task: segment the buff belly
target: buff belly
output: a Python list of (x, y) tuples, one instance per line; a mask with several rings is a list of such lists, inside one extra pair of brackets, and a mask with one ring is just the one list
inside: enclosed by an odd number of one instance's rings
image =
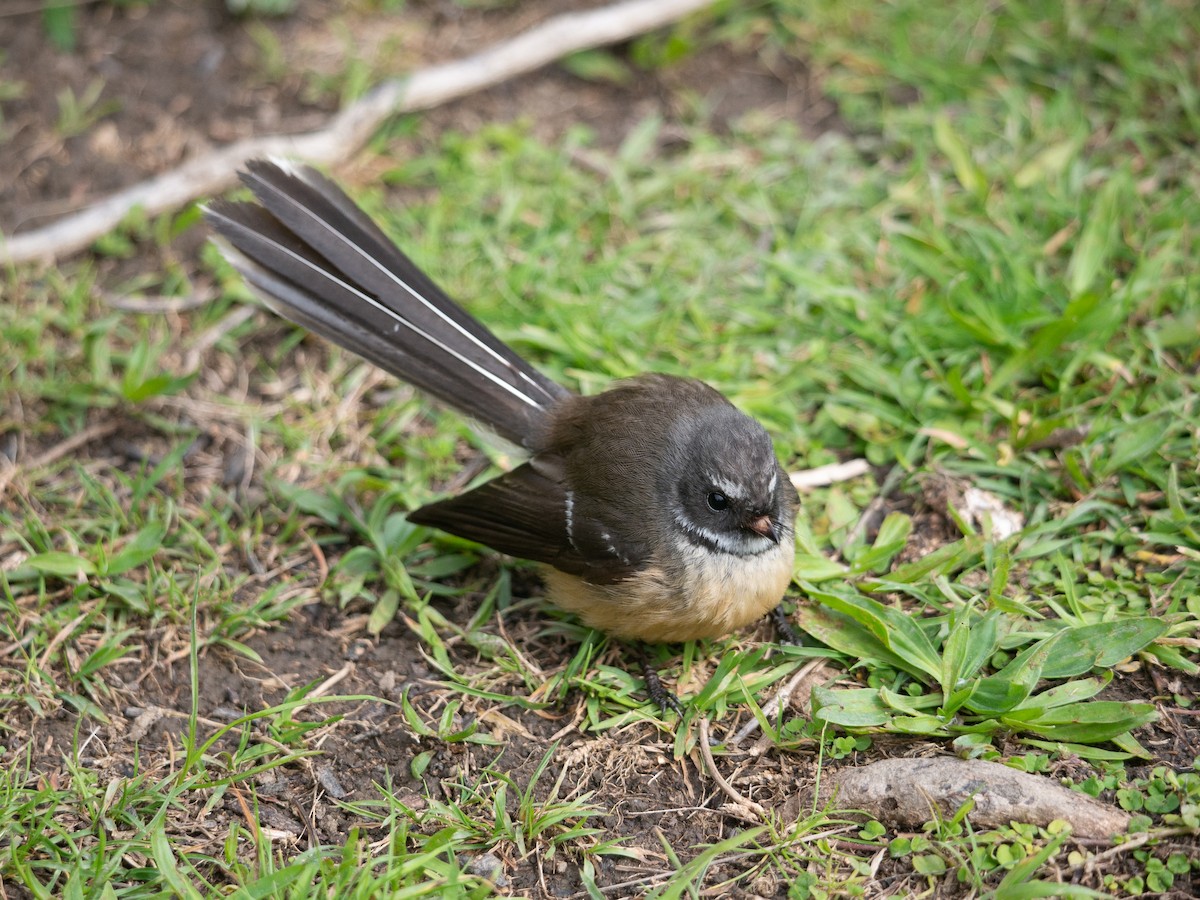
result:
[(770, 551), (750, 558), (715, 553), (689, 546), (680, 567), (669, 571), (658, 565), (648, 566), (632, 578), (612, 584), (597, 585), (551, 568), (543, 571), (550, 601), (576, 614), (587, 625), (621, 638), (660, 643), (720, 637), (762, 617), (780, 602), (790, 582), (794, 560), (794, 546), (789, 539)]

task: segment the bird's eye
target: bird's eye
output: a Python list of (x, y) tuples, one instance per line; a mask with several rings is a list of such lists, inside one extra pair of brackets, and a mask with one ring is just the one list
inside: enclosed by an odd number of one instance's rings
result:
[(726, 510), (729, 506), (729, 499), (722, 493), (717, 491), (713, 491), (708, 493), (706, 498), (707, 504), (712, 511), (721, 511)]

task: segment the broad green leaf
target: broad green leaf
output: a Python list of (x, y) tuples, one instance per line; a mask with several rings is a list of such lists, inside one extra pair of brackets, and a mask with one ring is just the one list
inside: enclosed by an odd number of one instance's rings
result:
[(947, 869), (945, 860), (933, 853), (913, 855), (912, 860), (913, 870), (922, 875), (940, 877), (946, 873)]
[(402, 598), (414, 603), (420, 603), (420, 597), (406, 568), (400, 558), (393, 556), (389, 556), (384, 560), (383, 567), (384, 582), (388, 588), (397, 591)]
[(329, 525), (338, 525), (348, 513), (346, 505), (341, 499), (328, 493), (298, 487), (286, 482), (276, 482), (273, 489), (287, 501), (296, 506), (301, 512), (321, 518)]
[(939, 697), (935, 694), (923, 694), (915, 697), (893, 691), (885, 687), (879, 690), (879, 694), (882, 701), (889, 708), (908, 715), (924, 715), (924, 710), (935, 709), (940, 701)]
[[(384, 545), (390, 553), (403, 556), (413, 551), (424, 540), (427, 533), (426, 529), (409, 522), (405, 513), (393, 512), (385, 518), (381, 531)], [(390, 503), (386, 505), (390, 509)]]
[(894, 732), (919, 735), (945, 734), (946, 723), (936, 716), (926, 715), (919, 716), (894, 716), (887, 726), (888, 730)]
[(947, 719), (953, 717), (962, 708), (968, 704), (979, 686), (979, 681), (971, 681), (969, 685), (961, 689), (948, 692), (941, 713)]
[[(829, 521), (829, 530), (835, 532), (841, 529), (847, 529), (857, 522), (860, 516), (859, 506), (842, 490), (835, 488), (829, 492), (825, 505), (825, 514)], [(861, 549), (861, 540), (858, 549)]]
[(852, 618), (819, 603), (799, 604), (795, 614), (796, 623), (803, 631), (830, 647), (856, 660), (869, 661), (873, 660), (900, 671), (905, 671), (908, 667), (903, 659), (891, 651), (866, 628)]
[(83, 557), (62, 551), (49, 551), (34, 555), (25, 560), (25, 564), (39, 572), (63, 578), (71, 578), (81, 575), (92, 575), (96, 573), (96, 567), (92, 561)]
[(974, 562), (977, 558), (983, 543), (982, 539), (976, 536), (943, 546), (921, 558), (897, 567), (883, 579), (867, 580), (861, 583), (862, 589), (873, 593), (891, 590), (890, 584), (911, 584), (924, 580), (932, 574), (947, 575)]
[(964, 609), (957, 612), (952, 617), (950, 630), (942, 649), (942, 672), (939, 680), (944, 692), (948, 693), (961, 683), (967, 647), (971, 629), (969, 622), (969, 611)]
[(384, 591), (371, 610), (367, 624), (367, 629), (370, 634), (377, 635), (393, 620), (399, 607), (400, 593), (392, 588)]
[(1088, 672), (1095, 667), (1108, 668), (1136, 653), (1166, 633), (1168, 625), (1157, 618), (1142, 617), (1105, 622), (1065, 629), (1058, 634), (1053, 656), (1043, 665), (1042, 678), (1067, 678)]
[(881, 727), (893, 717), (881, 700), (878, 691), (869, 688), (851, 689), (836, 689), (818, 685), (812, 689), (813, 718), (849, 728)]
[(1041, 717), (1026, 721), (1009, 721), (1007, 716), (1001, 721), (1019, 731), (1027, 731), (1052, 740), (1068, 742), (1095, 743), (1109, 740), (1155, 720), (1158, 712), (1153, 704), (1116, 701), (1092, 701), (1059, 707), (1045, 712)]
[(432, 580), (443, 579), (451, 575), (456, 574), (476, 563), (477, 559), (474, 555), (449, 553), (447, 554), (430, 557), (418, 563), (407, 567), (409, 574), (426, 580)]
[(1153, 645), (1146, 648), (1143, 652), (1153, 657), (1166, 666), (1180, 670), (1192, 675), (1200, 674), (1200, 667), (1177, 647), (1158, 645)]
[(1113, 738), (1110, 742), (1133, 757), (1145, 760), (1151, 760), (1157, 758), (1153, 755), (1134, 738), (1131, 734), (1127, 733)]
[(162, 542), (166, 532), (166, 526), (162, 523), (156, 522), (148, 525), (139, 531), (108, 563), (104, 570), (104, 574), (110, 576), (118, 575), (143, 565), (151, 560), (162, 548)]
[(380, 556), (374, 548), (363, 545), (358, 545), (347, 551), (338, 562), (335, 568), (340, 574), (351, 575), (378, 575), (381, 563)]
[(138, 403), (159, 395), (172, 395), (178, 393), (188, 386), (195, 376), (190, 374), (185, 376), (156, 375), (138, 382), (126, 377), (122, 386), (122, 395), (132, 403)]
[(968, 608), (955, 612), (946, 642), (942, 651), (942, 671), (941, 682), (944, 692), (956, 691), (967, 684), (998, 649), (999, 622), (1002, 615), (998, 610), (991, 610), (981, 616)]
[(819, 582), (839, 578), (845, 578), (848, 573), (847, 567), (823, 556), (804, 553), (798, 553), (793, 571), (793, 578), (802, 581)]
[(901, 513), (891, 513), (884, 519), (873, 545), (856, 556), (853, 567), (856, 572), (885, 570), (897, 554), (904, 549), (912, 527), (911, 517)]
[(976, 758), (990, 748), (992, 739), (990, 733), (971, 733), (967, 734), (960, 734), (953, 740), (951, 745), (958, 755), (964, 758)]
[(905, 611), (890, 607), (864, 596), (853, 594), (838, 594), (809, 587), (805, 591), (813, 598), (837, 611), (849, 616), (862, 625), (893, 654), (904, 661), (903, 669), (919, 677), (923, 675), (936, 680), (941, 676), (941, 659), (918, 621)]
[(976, 713), (990, 715), (1008, 712), (1016, 707), (1030, 695), (1040, 679), (1043, 668), (1054, 649), (1054, 642), (1060, 636), (1056, 634), (1035, 643), (1021, 652), (997, 674), (981, 679), (975, 692), (971, 699), (969, 708)]
[[(1026, 736), (1020, 738), (1021, 742), (1028, 746), (1061, 754), (1072, 754), (1081, 758), (1099, 762), (1123, 761), (1135, 757), (1150, 758), (1149, 754), (1144, 752), (1138, 753), (1124, 749), (1116, 751), (1094, 747), (1086, 744), (1049, 741)], [(1127, 735), (1114, 738), (1112, 742), (1118, 746), (1123, 746)]]
[(1089, 678), (1067, 682), (1030, 696), (1013, 710), (1037, 709), (1043, 711), (1058, 707), (1086, 701), (1097, 695), (1112, 679)]

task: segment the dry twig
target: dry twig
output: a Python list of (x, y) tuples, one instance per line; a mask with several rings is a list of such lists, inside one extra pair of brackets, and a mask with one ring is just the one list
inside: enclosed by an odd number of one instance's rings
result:
[(622, 41), (672, 23), (709, 5), (712, 0), (627, 0), (606, 7), (556, 16), (511, 39), (465, 59), (430, 67), (384, 82), (336, 115), (325, 128), (299, 135), (268, 135), (237, 142), (183, 164), (178, 168), (129, 187), (49, 226), (0, 240), (0, 261), (15, 263), (57, 260), (82, 250), (116, 226), (136, 207), (151, 217), (180, 207), (200, 197), (219, 193), (234, 183), (236, 170), (250, 157), (287, 156), (327, 165), (346, 159), (365, 143), (383, 121), (394, 114), (429, 108), (534, 70), (574, 52)]
[(730, 798), (736, 810), (749, 820), (762, 820), (766, 818), (767, 812), (760, 804), (743, 796), (720, 774), (711, 751), (709, 721), (705, 715), (699, 718), (699, 738), (698, 742), (708, 773), (726, 796)]
[(850, 480), (865, 474), (870, 471), (870, 464), (864, 459), (859, 458), (806, 470), (789, 473), (789, 477), (794, 487), (798, 490), (808, 490)]
[[(792, 695), (797, 688), (817, 670), (826, 664), (825, 658), (814, 658), (799, 669), (789, 681), (772, 697), (762, 704), (761, 709), (766, 716), (783, 715), (788, 709)], [(753, 716), (729, 741), (730, 746), (738, 746), (759, 728), (759, 719)]]

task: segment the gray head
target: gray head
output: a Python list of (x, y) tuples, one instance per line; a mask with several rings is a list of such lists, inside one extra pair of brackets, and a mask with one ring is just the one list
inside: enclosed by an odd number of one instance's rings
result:
[(750, 557), (770, 550), (781, 541), (791, 539), (795, 510), (795, 492), (775, 456), (769, 435), (762, 426), (730, 405), (722, 403), (705, 408), (701, 414), (680, 423), (671, 433), (671, 464), (664, 476), (670, 516), (689, 541), (718, 552)]

